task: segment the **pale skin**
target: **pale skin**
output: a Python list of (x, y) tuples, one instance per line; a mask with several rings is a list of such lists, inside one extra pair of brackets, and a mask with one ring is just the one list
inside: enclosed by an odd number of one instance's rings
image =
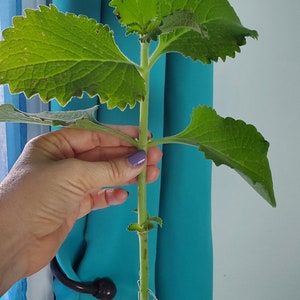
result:
[[(159, 175), (159, 170), (156, 165), (162, 157), (162, 152), (156, 147), (149, 148), (146, 159), (135, 167), (127, 159), (137, 152), (136, 148), (114, 136), (94, 131), (74, 129), (64, 129), (43, 135), (30, 141), (10, 172), (0, 185), (0, 295), (4, 294), (14, 282), (35, 273), (49, 263), (54, 256), (72, 228), (76, 220), (86, 215), (93, 210), (105, 208), (109, 206), (122, 204), (128, 197), (127, 191), (119, 186), (137, 183), (137, 177), (146, 166), (147, 168), (147, 182), (153, 182)], [(124, 126), (119, 129), (133, 137), (137, 137), (139, 128), (131, 126)], [(107, 186), (118, 186), (119, 188), (102, 189)]]

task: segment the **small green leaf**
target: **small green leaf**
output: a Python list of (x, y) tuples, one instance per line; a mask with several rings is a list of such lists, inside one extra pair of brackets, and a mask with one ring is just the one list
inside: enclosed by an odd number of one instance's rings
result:
[(145, 229), (143, 230), (147, 232), (148, 231), (155, 229), (155, 227), (153, 223), (152, 222), (148, 220), (148, 222), (147, 220), (144, 224), (143, 222), (142, 228)]
[(129, 104), (132, 108), (138, 100), (142, 100), (145, 93), (145, 83), (138, 70), (137, 66), (129, 60), (122, 53), (116, 45), (112, 33), (108, 27), (84, 16), (77, 16), (69, 13), (65, 14), (58, 11), (53, 4), (49, 7), (41, 6), (39, 10), (26, 10), (26, 16), (15, 17), (13, 21), (13, 27), (4, 30), (3, 35), (4, 40), (0, 42), (0, 84), (8, 83), (12, 92), (17, 93), (24, 92), (28, 98), (38, 93), (42, 100), (46, 102), (56, 98), (62, 106), (66, 105), (72, 96), (82, 97), (84, 90), (91, 96), (100, 95), (100, 101), (107, 103), (109, 108), (118, 107), (123, 110)]
[(110, 3), (111, 6), (115, 8), (114, 12), (118, 17), (122, 25), (126, 26), (127, 34), (133, 33), (137, 33), (138, 35), (143, 36), (151, 32), (160, 25), (161, 22), (159, 10), (160, 10), (160, 0), (149, 0), (145, 1), (129, 0), (124, 1), (122, 0), (112, 0)]
[(144, 228), (137, 223), (134, 223), (130, 224), (127, 228), (128, 232), (129, 231), (144, 232), (145, 230)]
[(146, 221), (141, 225), (137, 223), (133, 223), (128, 226), (127, 229), (129, 231), (135, 231), (140, 233), (147, 232), (151, 230), (155, 229), (155, 227), (153, 223), (150, 221), (153, 221), (159, 224), (161, 228), (162, 224), (162, 220), (160, 218), (156, 217), (152, 218), (154, 219), (151, 218)]
[(159, 217), (149, 217), (148, 221), (149, 220), (150, 222), (154, 222), (157, 223), (161, 228), (163, 224), (163, 220)]
[(266, 200), (273, 206), (276, 206), (271, 172), (267, 155), (269, 144), (257, 130), (253, 125), (250, 125), (240, 120), (235, 120), (231, 118), (222, 118), (211, 108), (205, 106), (194, 109), (190, 123), (185, 130), (174, 136), (165, 138), (165, 142), (174, 143), (182, 143), (196, 146), (205, 153), (206, 158), (213, 160), (217, 166), (224, 164), (234, 169)]

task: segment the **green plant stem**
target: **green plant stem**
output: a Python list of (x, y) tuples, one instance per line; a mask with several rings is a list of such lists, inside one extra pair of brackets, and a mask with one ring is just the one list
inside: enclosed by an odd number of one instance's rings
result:
[[(140, 132), (138, 144), (140, 149), (147, 152), (148, 146), (148, 119), (149, 97), (149, 65), (148, 61), (149, 49), (149, 43), (141, 43), (141, 73), (145, 81), (146, 87), (146, 94), (143, 100), (140, 105)], [(138, 232), (139, 240), (140, 271), (139, 288), (139, 300), (148, 300), (148, 285), (149, 277), (148, 270), (149, 272), (148, 245), (148, 234), (147, 230), (142, 232)], [(138, 222), (141, 227), (147, 222), (148, 217), (146, 199), (146, 169), (139, 175), (138, 184)]]
[[(169, 43), (170, 44), (172, 42), (172, 38), (168, 43), (168, 44), (166, 43), (161, 44), (159, 41), (159, 43), (155, 50), (152, 54), (150, 58), (149, 59), (149, 67), (151, 68), (162, 54), (165, 53), (165, 47), (166, 49)], [(185, 34), (185, 33), (189, 31), (189, 29), (185, 29), (185, 30), (182, 29), (180, 34), (177, 35), (176, 38), (177, 39), (181, 36)]]
[(150, 141), (149, 140), (148, 147), (158, 146), (156, 145), (173, 144), (182, 144), (192, 146), (198, 146), (198, 143), (191, 141), (193, 140), (188, 139), (184, 139), (180, 137), (176, 136), (168, 136), (170, 137), (165, 137), (157, 139), (154, 139)]

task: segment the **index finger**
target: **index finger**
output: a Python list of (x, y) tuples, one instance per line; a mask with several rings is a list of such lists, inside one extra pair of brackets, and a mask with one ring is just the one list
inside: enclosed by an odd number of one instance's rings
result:
[[(69, 128), (65, 128), (51, 133), (46, 134), (37, 138), (35, 143), (41, 151), (42, 149), (51, 156), (56, 159), (71, 158), (77, 157), (78, 155), (92, 151), (99, 147), (105, 149), (106, 147), (109, 152), (109, 149), (124, 147), (125, 148), (136, 148), (131, 143), (127, 142), (120, 138), (111, 134), (99, 131), (93, 130)], [(131, 137), (138, 137), (139, 132), (139, 128), (135, 126), (125, 126), (109, 125), (108, 127), (121, 131)], [(128, 153), (128, 150), (124, 151)]]

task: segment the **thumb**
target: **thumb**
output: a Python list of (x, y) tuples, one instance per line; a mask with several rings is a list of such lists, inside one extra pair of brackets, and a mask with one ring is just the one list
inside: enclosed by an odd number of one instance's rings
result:
[(81, 173), (81, 177), (80, 181), (84, 183), (85, 187), (84, 188), (85, 190), (102, 187), (111, 186), (115, 186), (126, 185), (132, 182), (132, 180), (138, 176), (142, 171), (144, 167), (147, 156), (146, 151), (139, 151), (126, 158), (120, 158), (108, 161), (96, 162), (83, 162), (83, 168), (85, 170)]

